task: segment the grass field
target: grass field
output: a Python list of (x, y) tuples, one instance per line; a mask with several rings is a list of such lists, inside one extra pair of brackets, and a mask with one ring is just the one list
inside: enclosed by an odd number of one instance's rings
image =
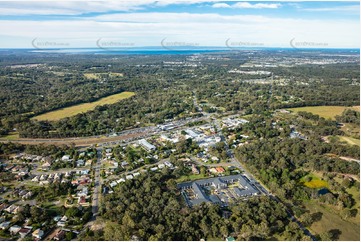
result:
[(95, 73), (85, 73), (83, 74), (85, 78), (90, 79), (97, 79), (100, 77)]
[[(316, 175), (312, 173), (308, 174), (308, 175), (301, 178), (300, 181), (303, 185), (309, 188), (323, 188), (328, 187), (328, 183), (326, 181), (322, 180)], [(311, 180), (309, 181), (307, 181), (307, 178), (311, 178)]]
[(9, 140), (15, 140), (19, 138), (19, 136), (18, 132), (11, 132), (7, 135), (2, 137), (1, 138)]
[(178, 181), (176, 182), (194, 181), (193, 180), (203, 179), (207, 177), (206, 176), (201, 174), (195, 175), (197, 174), (193, 174), (189, 175), (188, 176), (186, 175), (182, 176), (176, 180)]
[(328, 208), (321, 205), (316, 201), (308, 201), (304, 203), (306, 207), (312, 215), (312, 213), (322, 212), (322, 219), (319, 221), (313, 223), (310, 228), (312, 232), (317, 234), (321, 234), (328, 231), (333, 229), (337, 229), (341, 231), (340, 235), (339, 240), (344, 241), (359, 241), (360, 235), (360, 229), (359, 224), (344, 220), (337, 214), (335, 214), (331, 208)]
[(339, 137), (341, 141), (346, 141), (348, 144), (360, 146), (360, 141), (361, 140), (357, 139), (351, 137), (343, 136), (337, 136)]
[(357, 124), (345, 123), (341, 128), (342, 131), (345, 132), (346, 136), (352, 137), (357, 139), (358, 138), (359, 140), (360, 134), (360, 128), (359, 124)]
[(319, 115), (321, 117), (333, 119), (335, 119), (336, 114), (337, 115), (341, 115), (344, 110), (348, 108), (355, 109), (353, 110), (360, 111), (360, 106), (347, 107), (341, 106), (308, 106), (306, 107), (293, 108), (287, 109), (295, 112), (304, 111)]
[(357, 209), (358, 211), (357, 215), (355, 217), (351, 218), (350, 217), (350, 221), (354, 222), (355, 223), (360, 223), (360, 192), (357, 188), (353, 186), (354, 187), (348, 188), (346, 189), (347, 193), (351, 194), (353, 199), (354, 199), (355, 203), (352, 209)]
[(55, 121), (66, 117), (70, 117), (80, 113), (83, 113), (92, 110), (94, 110), (96, 106), (99, 106), (107, 104), (113, 104), (123, 99), (125, 99), (131, 97), (136, 94), (133, 92), (123, 92), (117, 94), (111, 95), (90, 103), (85, 103), (72, 106), (53, 111), (49, 112), (36, 116), (32, 118), (40, 121), (43, 120)]
[(123, 77), (124, 75), (123, 73), (111, 72), (109, 73), (85, 73), (83, 74), (86, 79), (99, 79), (101, 75), (109, 74), (110, 77)]

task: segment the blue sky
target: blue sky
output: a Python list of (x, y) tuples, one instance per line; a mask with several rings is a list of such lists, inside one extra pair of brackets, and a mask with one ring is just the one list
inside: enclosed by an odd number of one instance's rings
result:
[(69, 48), (90, 47), (115, 48), (145, 46), (205, 46), (236, 47), (290, 47), (290, 42), (294, 43), (305, 44), (309, 47), (342, 48), (359, 48), (360, 34), (360, 28), (359, 1), (322, 1), (317, 2), (307, 1), (225, 1), (179, 0), (157, 1), (146, 0), (134, 1), (74, 1), (70, 0), (56, 1), (6, 1), (0, 0), (0, 48)]

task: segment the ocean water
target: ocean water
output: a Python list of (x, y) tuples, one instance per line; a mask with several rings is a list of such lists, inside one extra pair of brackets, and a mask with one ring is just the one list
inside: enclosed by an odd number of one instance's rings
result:
[(88, 54), (111, 55), (155, 55), (166, 54), (171, 55), (186, 54), (184, 55), (218, 52), (231, 51), (225, 48), (205, 49), (175, 49), (173, 50), (169, 49), (149, 48), (115, 49), (98, 49), (100, 48), (94, 49), (85, 49), (79, 48), (81, 49), (47, 49), (41, 50), (37, 49), (29, 50), (29, 52), (38, 53), (49, 53), (84, 54)]

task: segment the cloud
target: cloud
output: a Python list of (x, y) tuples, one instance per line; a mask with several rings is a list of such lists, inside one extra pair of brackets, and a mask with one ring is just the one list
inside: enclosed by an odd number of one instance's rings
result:
[(102, 13), (112, 11), (133, 11), (147, 9), (154, 7), (161, 7), (178, 4), (188, 5), (206, 3), (214, 3), (212, 7), (217, 8), (251, 8), (255, 9), (270, 8), (277, 8), (281, 6), (279, 3), (256, 3), (252, 4), (247, 2), (242, 2), (230, 1), (235, 3), (231, 5), (226, 3), (220, 3), (219, 0), (159, 0), (161, 1), (151, 0), (121, 1), (113, 0), (103, 1), (105, 0), (96, 1), (74, 0), (52, 1), (4, 1), (0, 0), (0, 15), (4, 16), (11, 15), (50, 15), (54, 14), (59, 15), (79, 15), (89, 13)]
[(305, 11), (316, 12), (354, 12), (359, 13), (360, 9), (360, 6), (358, 5), (353, 5), (349, 6), (340, 6), (336, 7), (322, 8), (307, 8), (301, 9)]
[[(201, 46), (224, 46), (225, 40), (229, 39), (235, 42), (264, 43), (264, 46), (278, 47), (284, 45), (288, 47), (291, 40), (328, 43), (328, 47), (358, 47), (360, 38), (360, 27), (359, 20), (345, 19), (327, 19), (322, 16), (309, 19), (304, 19), (299, 16), (284, 18), (259, 15), (236, 14), (198, 13), (180, 12), (176, 7), (169, 11), (160, 12), (160, 6), (182, 3), (182, 0), (174, 0), (160, 2), (147, 0), (121, 2), (112, 0), (106, 1), (84, 1), (20, 2), (4, 2), (0, 2), (0, 16), (11, 15), (17, 16), (26, 15), (35, 15), (22, 20), (0, 20), (0, 44), (3, 48), (20, 47), (31, 47), (31, 41), (38, 37), (37, 41), (56, 40), (61, 43), (66, 42), (71, 43), (71, 47), (95, 47), (96, 39), (112, 39), (116, 42), (133, 43), (137, 46), (159, 46), (161, 40), (165, 38), (169, 41), (176, 41), (190, 43), (197, 43)], [(205, 4), (194, 6), (202, 10), (199, 6), (218, 8), (235, 8), (272, 9), (281, 7), (280, 3), (262, 3), (249, 1), (245, 2), (215, 1), (213, 5), (209, 5), (210, 0), (191, 0), (186, 4), (205, 2)], [(37, 15), (63, 15), (68, 15), (45, 20)], [(305, 11), (334, 11), (338, 11), (332, 7), (315, 10), (309, 9)], [(96, 17), (92, 14), (85, 15), (85, 13), (97, 13)], [(342, 9), (351, 8), (346, 6)], [(136, 11), (141, 9), (145, 11)]]
[(96, 47), (95, 43), (100, 37), (104, 40), (111, 39), (115, 42), (132, 43), (136, 46), (160, 46), (161, 40), (165, 38), (169, 41), (196, 43), (200, 46), (224, 46), (227, 39), (231, 42), (254, 43), (262, 43), (266, 46), (277, 47), (289, 47), (290, 40), (294, 38), (301, 41), (328, 43), (328, 47), (359, 47), (359, 21), (347, 20), (328, 20), (324, 19), (314, 20), (309, 20), (293, 18), (278, 18), (259, 15), (239, 15), (201, 14), (161, 12), (153, 12), (151, 13), (129, 13), (105, 14), (100, 16), (77, 19), (50, 21), (40, 21), (0, 20), (0, 27), (5, 36), (0, 36), (0, 45), (4, 48), (14, 47), (14, 39), (21, 41), (20, 47), (31, 47), (31, 41), (36, 38), (40, 41), (50, 41), (70, 43), (70, 47)]
[(263, 8), (274, 9), (278, 8), (282, 5), (278, 3), (259, 3), (253, 4), (246, 2), (238, 2), (233, 5), (233, 7), (238, 8), (243, 8), (260, 9), (265, 9)]
[(78, 15), (88, 13), (102, 13), (112, 11), (132, 11), (139, 10), (143, 9), (146, 5), (155, 3), (155, 1), (146, 0), (128, 1), (118, 1), (114, 0), (104, 1), (84, 1), (80, 0), (78, 1), (23, 1), (16, 1), (12, 2), (8, 1), (1, 2), (0, 9), (0, 15), (6, 16), (7, 15), (53, 15)]
[(258, 3), (252, 4), (248, 2), (238, 2), (236, 3), (231, 5), (224, 3), (216, 3), (211, 6), (214, 8), (238, 8), (255, 9), (275, 9), (281, 7), (281, 4), (277, 3)]
[(219, 0), (153, 0), (142, 0), (130, 1), (108, 0), (106, 1), (102, 0), (98, 1), (78, 0), (47, 1), (42, 0), (40, 1), (4, 1), (0, 0), (0, 15), (4, 16), (11, 15), (49, 15), (53, 14), (60, 15), (77, 15), (89, 13), (102, 13), (112, 11), (122, 11), (126, 12), (146, 9), (154, 7), (161, 7), (178, 4), (182, 4), (187, 5), (214, 2), (218, 2)]
[(214, 8), (230, 8), (232, 7), (228, 4), (224, 3), (216, 3), (211, 6)]

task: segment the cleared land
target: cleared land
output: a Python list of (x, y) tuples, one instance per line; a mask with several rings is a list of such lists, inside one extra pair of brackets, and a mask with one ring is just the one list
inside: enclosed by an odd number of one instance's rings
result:
[(360, 229), (359, 224), (344, 220), (337, 214), (333, 213), (331, 208), (321, 205), (317, 202), (313, 201), (309, 201), (305, 202), (306, 208), (312, 213), (322, 212), (322, 219), (319, 221), (313, 223), (310, 228), (313, 233), (320, 234), (333, 229), (338, 229), (341, 233), (338, 240), (345, 241), (359, 241), (360, 235)]
[(70, 117), (80, 113), (82, 113), (95, 109), (96, 106), (99, 106), (107, 104), (113, 104), (121, 100), (131, 97), (136, 94), (133, 92), (122, 92), (117, 94), (116, 94), (105, 97), (93, 102), (80, 104), (64, 108), (49, 112), (36, 116), (32, 118), (40, 121), (43, 120), (55, 121), (66, 117)]
[(100, 75), (109, 75), (111, 77), (122, 77), (125, 75), (122, 73), (112, 72), (110, 73), (85, 73), (83, 74), (85, 78), (90, 79), (98, 79), (102, 76)]
[(343, 106), (308, 106), (306, 107), (293, 108), (287, 109), (294, 112), (298, 112), (303, 111), (310, 112), (314, 114), (316, 114), (327, 119), (327, 118), (334, 119), (336, 115), (341, 115), (344, 110), (349, 108), (358, 111), (360, 111), (360, 106), (347, 107)]
[(119, 136), (111, 137), (102, 136), (98, 137), (73, 138), (57, 139), (35, 139), (23, 138), (15, 139), (11, 140), (5, 139), (2, 137), (0, 138), (0, 142), (10, 142), (8, 141), (24, 144), (31, 144), (60, 145), (64, 145), (62, 144), (70, 145), (74, 144), (76, 146), (81, 147), (99, 144), (107, 142), (114, 142), (126, 140), (134, 138), (137, 138), (142, 137), (150, 133), (143, 132), (141, 133), (133, 133)]
[(346, 141), (348, 144), (360, 146), (360, 141), (359, 139), (351, 138), (353, 137), (342, 136), (338, 136), (342, 141)]

